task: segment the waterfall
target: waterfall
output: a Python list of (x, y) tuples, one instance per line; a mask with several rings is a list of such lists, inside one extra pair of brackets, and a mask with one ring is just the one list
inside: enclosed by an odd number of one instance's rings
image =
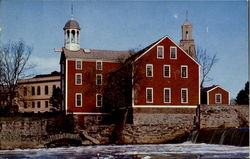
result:
[(249, 146), (249, 128), (228, 128), (224, 129), (220, 128), (212, 128), (208, 129), (202, 129), (198, 131), (194, 131), (191, 135), (191, 141), (194, 143), (202, 143), (217, 144), (226, 145), (245, 146)]

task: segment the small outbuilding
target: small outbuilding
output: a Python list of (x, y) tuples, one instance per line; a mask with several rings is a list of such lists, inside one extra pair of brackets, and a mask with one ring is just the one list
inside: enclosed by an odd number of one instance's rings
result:
[(201, 104), (212, 105), (229, 105), (230, 103), (230, 92), (221, 87), (217, 85), (214, 85), (210, 87), (204, 87), (201, 92)]

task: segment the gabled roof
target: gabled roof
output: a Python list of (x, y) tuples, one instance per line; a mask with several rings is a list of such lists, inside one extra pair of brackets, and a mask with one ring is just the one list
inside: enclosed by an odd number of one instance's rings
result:
[(213, 89), (219, 85), (212, 85), (214, 86), (206, 87), (202, 88), (202, 92), (206, 92), (212, 89)]
[(167, 36), (165, 36), (155, 42), (151, 44), (143, 49), (139, 51), (133, 56), (130, 58), (133, 58), (134, 61), (138, 60), (140, 58), (149, 51), (157, 45), (162, 41), (165, 39), (168, 39), (169, 40), (177, 46), (175, 47), (177, 47), (181, 50), (198, 65), (200, 65), (199, 63), (188, 54), (178, 45), (171, 39)]
[(162, 40), (162, 38), (160, 39), (146, 47), (136, 53), (128, 59), (127, 60), (127, 61), (136, 60), (137, 58), (138, 57), (148, 50), (157, 43), (161, 40)]
[(214, 85), (209, 87), (204, 87), (202, 90), (202, 92), (209, 92), (217, 88), (221, 88), (223, 90), (227, 92), (230, 92), (226, 90), (218, 85)]
[(116, 61), (116, 62), (121, 59), (125, 59), (131, 56), (131, 51), (123, 51), (105, 50), (87, 49), (81, 49), (77, 51), (71, 51), (65, 48), (63, 48), (63, 53), (64, 51), (65, 58), (72, 58), (87, 59), (85, 60), (92, 59), (97, 59), (111, 61)]

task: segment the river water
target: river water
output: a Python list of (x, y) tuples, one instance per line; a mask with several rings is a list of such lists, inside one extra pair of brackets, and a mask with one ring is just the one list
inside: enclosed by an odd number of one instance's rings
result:
[(63, 159), (194, 159), (201, 159), (232, 158), (249, 158), (249, 147), (243, 147), (223, 145), (203, 144), (195, 144), (190, 142), (186, 142), (181, 144), (155, 144), (147, 145), (110, 145), (90, 146), (70, 147), (60, 148), (38, 149), (27, 149), (23, 150), (19, 149), (13, 150), (0, 150), (0, 159)]

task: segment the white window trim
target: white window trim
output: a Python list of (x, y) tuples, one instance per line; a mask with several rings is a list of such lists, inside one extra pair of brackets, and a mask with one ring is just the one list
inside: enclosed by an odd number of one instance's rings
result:
[[(75, 107), (83, 107), (82, 106), (82, 93), (76, 93), (75, 96)], [(80, 106), (77, 105), (77, 96), (80, 95), (81, 97), (81, 102)]]
[[(171, 103), (171, 88), (164, 88), (164, 97), (163, 95), (164, 99), (163, 97), (164, 103)], [(169, 102), (166, 102), (165, 99), (165, 94), (166, 96), (165, 91), (165, 90), (169, 90)]]
[[(96, 85), (102, 85), (103, 81), (102, 82), (103, 78), (102, 80), (102, 74), (97, 74), (96, 75)], [(98, 84), (97, 80), (98, 82), (97, 78), (98, 79), (97, 77), (100, 75), (101, 77), (101, 84)]]
[[(82, 70), (82, 61), (80, 60), (76, 60), (75, 63), (75, 69), (78, 70)], [(80, 68), (77, 67), (77, 62), (80, 62), (81, 63)]]
[[(146, 64), (146, 77), (153, 77), (153, 64)], [(148, 76), (148, 74), (147, 67), (151, 67), (152, 69), (152, 76)]]
[[(76, 73), (75, 76), (75, 85), (82, 85), (82, 73)], [(77, 83), (77, 77), (79, 74), (81, 78), (81, 82), (79, 83)]]
[[(222, 94), (220, 93), (216, 93), (215, 96), (215, 103), (217, 104), (221, 104), (222, 102)], [(218, 98), (216, 98), (217, 94), (220, 98), (220, 103), (219, 101), (218, 103), (216, 99)]]
[[(164, 46), (157, 46), (157, 55), (157, 59), (164, 59)], [(159, 57), (158, 54), (159, 56), (158, 52), (158, 48), (162, 48), (162, 57)]]
[[(177, 59), (177, 47), (173, 46), (170, 46), (170, 59)], [(172, 58), (171, 55), (171, 48), (175, 48), (175, 58)]]
[[(181, 103), (185, 104), (188, 103), (188, 98), (189, 100), (188, 95), (188, 88), (181, 88)], [(183, 100), (182, 93), (183, 90), (186, 90), (187, 93), (186, 96), (187, 99), (185, 103)]]
[[(103, 70), (103, 64), (102, 60), (97, 60), (96, 62), (96, 70)], [(98, 67), (97, 63), (101, 62), (99, 63), (101, 63), (101, 69), (98, 69), (98, 68), (97, 65)]]
[[(102, 94), (96, 94), (96, 107), (102, 107), (103, 105), (103, 98)], [(98, 95), (101, 95), (102, 99), (101, 97), (101, 106), (98, 106)]]
[[(181, 65), (181, 78), (188, 78), (188, 66), (186, 65)], [(186, 77), (182, 77), (182, 68), (186, 68)]]
[[(147, 87), (146, 90), (146, 103), (153, 103), (153, 88), (151, 87)], [(148, 101), (147, 98), (147, 94), (148, 90), (152, 90), (152, 101)]]
[[(166, 78), (170, 78), (171, 76), (171, 66), (166, 64), (164, 64), (163, 67), (163, 77)], [(168, 66), (169, 68), (169, 76), (165, 76), (165, 66)]]

